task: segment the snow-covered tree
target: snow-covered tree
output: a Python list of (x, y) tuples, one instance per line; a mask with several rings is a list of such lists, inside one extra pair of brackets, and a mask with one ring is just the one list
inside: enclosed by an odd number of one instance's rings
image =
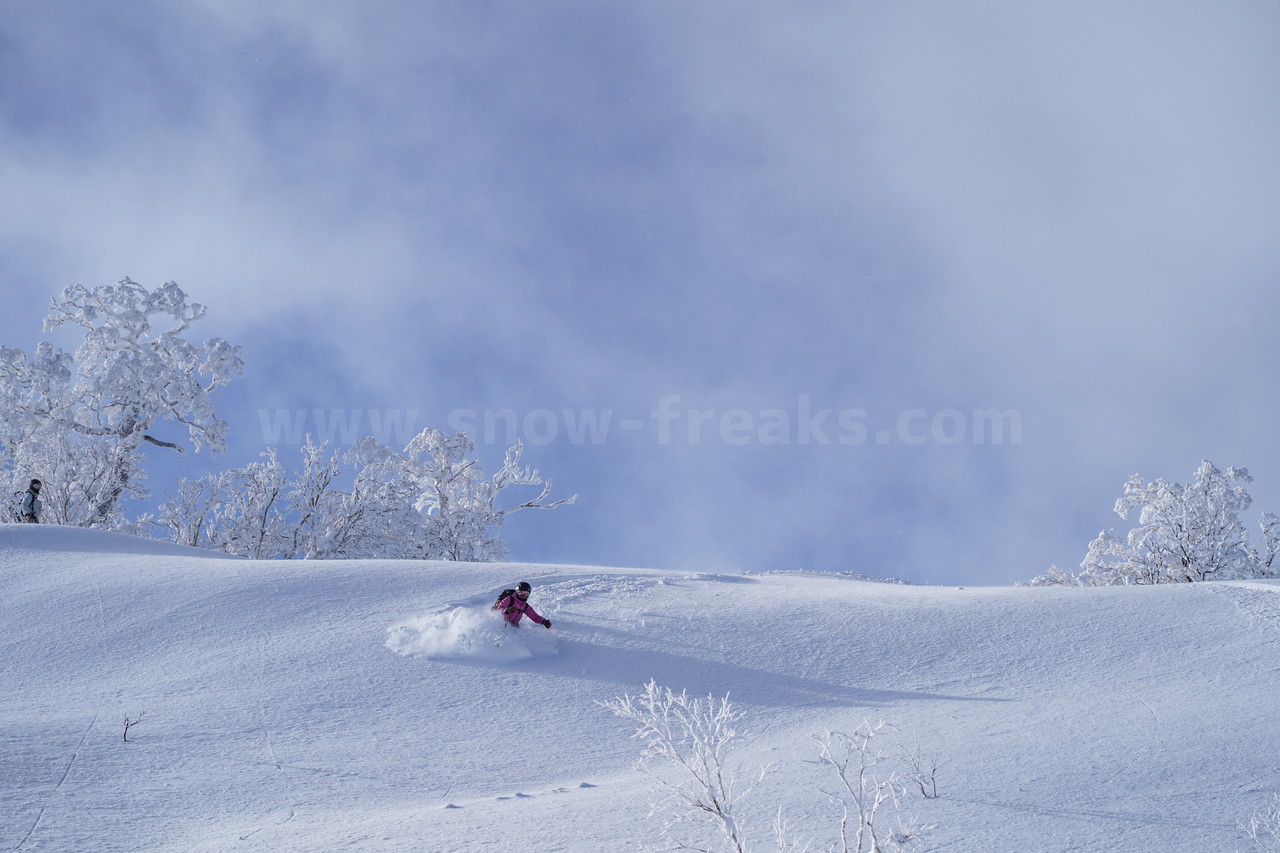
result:
[(288, 527), (287, 557), (322, 558), (328, 556), (334, 532), (332, 528), (342, 504), (342, 494), (333, 486), (334, 482), (342, 473), (341, 461), (337, 453), (327, 453), (327, 444), (315, 445), (309, 434), (302, 449), (303, 465), (301, 473), (288, 492), (286, 514), (294, 521)]
[[(549, 509), (575, 500), (577, 496), (547, 503), (551, 485), (537, 470), (521, 465), (522, 447), (518, 444), (508, 450), (501, 470), (486, 479), (467, 436), (428, 429), (417, 435), (400, 454), (370, 437), (359, 440), (342, 459), (308, 439), (302, 450), (302, 472), (295, 478), (289, 477), (273, 449), (263, 454), (265, 461), (180, 486), (179, 493), (162, 506), (157, 524), (182, 541), (250, 557), (437, 559), (472, 561), (496, 560), (507, 553), (500, 531), (507, 515), (528, 508)], [(504, 491), (514, 486), (539, 487), (538, 495), (511, 506), (499, 505)], [(344, 490), (337, 485), (349, 475), (351, 485)]]
[(287, 474), (273, 447), (261, 453), (261, 461), (223, 473), (218, 479), (221, 499), (214, 516), (215, 523), (210, 529), (210, 539), (220, 550), (254, 559), (266, 559), (282, 556), (289, 538), (285, 513), (288, 489)]
[(342, 497), (335, 516), (327, 525), (331, 544), (329, 557), (431, 558), (436, 556), (424, 550), (420, 531), (422, 516), (414, 507), (414, 496), (401, 471), (402, 456), (369, 436), (357, 441), (343, 459), (355, 468), (351, 491)]
[(84, 526), (115, 526), (121, 523), (121, 499), (145, 497), (142, 447), (146, 443), (185, 452), (179, 443), (153, 435), (167, 421), (184, 426), (195, 449), (221, 450), (225, 447), (226, 424), (216, 416), (209, 394), (242, 372), (240, 349), (217, 337), (196, 345), (183, 337), (193, 323), (205, 317), (205, 306), (189, 301), (186, 294), (172, 281), (152, 291), (128, 279), (98, 288), (69, 287), (54, 301), (44, 323), (45, 332), (71, 326), (83, 330), (83, 340), (73, 355), (48, 342), (40, 343), (32, 356), (19, 349), (0, 346), (0, 442), (9, 460), (8, 480), (11, 488), (34, 476), (45, 481), (46, 518), (53, 522)]
[(1228, 468), (1225, 473), (1206, 460), (1197, 469), (1193, 482), (1185, 486), (1162, 478), (1148, 484), (1137, 473), (1126, 482), (1122, 497), (1115, 503), (1115, 513), (1126, 519), (1136, 509), (1138, 524), (1122, 539), (1105, 530), (1091, 543), (1077, 580), (1084, 584), (1151, 584), (1249, 577), (1267, 574), (1275, 568), (1279, 524), (1270, 516), (1263, 517), (1265, 551), (1261, 554), (1250, 547), (1247, 530), (1238, 515), (1252, 504), (1245, 486), (1253, 480), (1245, 468)]
[[(492, 478), (486, 478), (477, 461), (468, 457), (474, 452), (473, 441), (463, 432), (448, 434), (438, 430), (427, 429), (410, 441), (404, 452), (404, 476), (415, 492), (414, 507), (424, 514), (423, 530), (426, 550), (450, 560), (469, 561), (488, 561), (502, 558), (507, 552), (500, 533), (507, 516), (522, 509), (549, 509), (574, 501), (577, 496), (544, 504), (553, 484), (544, 480), (536, 469), (520, 465), (524, 447), (519, 441), (507, 451), (502, 468)], [(505, 509), (498, 506), (499, 495), (510, 486), (541, 487), (539, 495)]]
[(170, 495), (166, 503), (162, 505), (159, 516), (151, 523), (167, 531), (169, 539), (178, 544), (197, 547), (211, 547), (208, 528), (222, 500), (223, 478), (212, 475), (196, 480), (183, 479), (179, 482), (177, 495)]
[(1027, 581), (1020, 581), (1015, 585), (1032, 587), (1047, 586), (1073, 586), (1082, 585), (1078, 575), (1061, 569), (1055, 565), (1051, 565), (1045, 574)]
[(1280, 577), (1280, 519), (1275, 514), (1268, 512), (1261, 515), (1260, 526), (1263, 541), (1262, 548), (1253, 552), (1257, 576), (1271, 578)]

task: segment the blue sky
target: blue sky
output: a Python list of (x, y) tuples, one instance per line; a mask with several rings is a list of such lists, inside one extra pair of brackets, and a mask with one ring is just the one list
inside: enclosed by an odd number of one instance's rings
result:
[[(848, 569), (942, 583), (1004, 583), (1079, 561), (1098, 529), (1124, 526), (1110, 509), (1130, 473), (1187, 481), (1201, 458), (1251, 468), (1256, 510), (1280, 511), (1280, 465), (1274, 439), (1280, 148), (1280, 12), (1272, 3), (928, 3), (244, 2), (0, 3), (0, 283), (6, 296), (0, 343), (33, 347), (48, 299), (69, 284), (175, 281), (211, 310), (198, 332), (243, 345), (248, 373), (217, 400), (233, 431), (227, 455), (157, 460), (151, 485), (254, 458), (283, 412), (322, 410), (359, 425), (396, 416), (415, 427), (472, 424), (489, 465), (500, 461), (509, 422), (529, 430), (527, 455), (577, 506), (513, 516), (508, 533), (514, 559), (709, 569)], [(583, 417), (611, 427), (594, 441), (572, 438)], [(321, 418), (294, 420), (322, 433)]]

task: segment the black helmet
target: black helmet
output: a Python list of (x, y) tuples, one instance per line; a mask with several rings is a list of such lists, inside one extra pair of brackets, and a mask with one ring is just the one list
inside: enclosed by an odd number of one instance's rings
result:
[(42, 486), (41, 480), (37, 479), (31, 479), (29, 486)]
[(518, 583), (516, 590), (518, 592), (531, 592), (531, 586), (528, 582), (522, 581)]

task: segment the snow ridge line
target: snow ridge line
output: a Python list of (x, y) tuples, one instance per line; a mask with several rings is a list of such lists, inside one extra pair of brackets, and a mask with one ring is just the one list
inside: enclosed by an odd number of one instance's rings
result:
[(98, 710), (89, 724), (85, 729), (63, 773), (52, 791), (46, 796), (32, 825), (16, 846), (10, 849), (10, 853), (15, 853), (23, 848), (32, 837), (41, 822), (50, 803), (66, 782), (87, 740), (89, 733), (95, 726), (100, 716), (100, 710)]

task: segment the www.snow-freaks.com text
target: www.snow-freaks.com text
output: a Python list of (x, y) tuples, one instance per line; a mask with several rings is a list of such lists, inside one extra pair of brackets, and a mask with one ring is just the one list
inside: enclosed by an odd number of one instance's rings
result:
[(423, 429), (430, 426), (465, 433), (480, 445), (510, 445), (520, 440), (528, 445), (600, 445), (616, 440), (643, 440), (659, 445), (796, 446), (830, 446), (1017, 445), (1023, 442), (1022, 414), (1015, 408), (906, 408), (886, 414), (855, 407), (817, 406), (810, 395), (799, 395), (793, 406), (750, 409), (736, 406), (720, 408), (686, 404), (680, 395), (665, 395), (647, 412), (623, 412), (614, 408), (532, 408), (521, 411), (514, 408), (458, 408), (447, 413), (443, 426), (426, 423), (419, 409), (265, 409), (258, 411), (263, 438), (268, 445), (302, 445), (309, 436), (313, 442), (347, 445), (366, 435), (386, 444), (402, 446)]

